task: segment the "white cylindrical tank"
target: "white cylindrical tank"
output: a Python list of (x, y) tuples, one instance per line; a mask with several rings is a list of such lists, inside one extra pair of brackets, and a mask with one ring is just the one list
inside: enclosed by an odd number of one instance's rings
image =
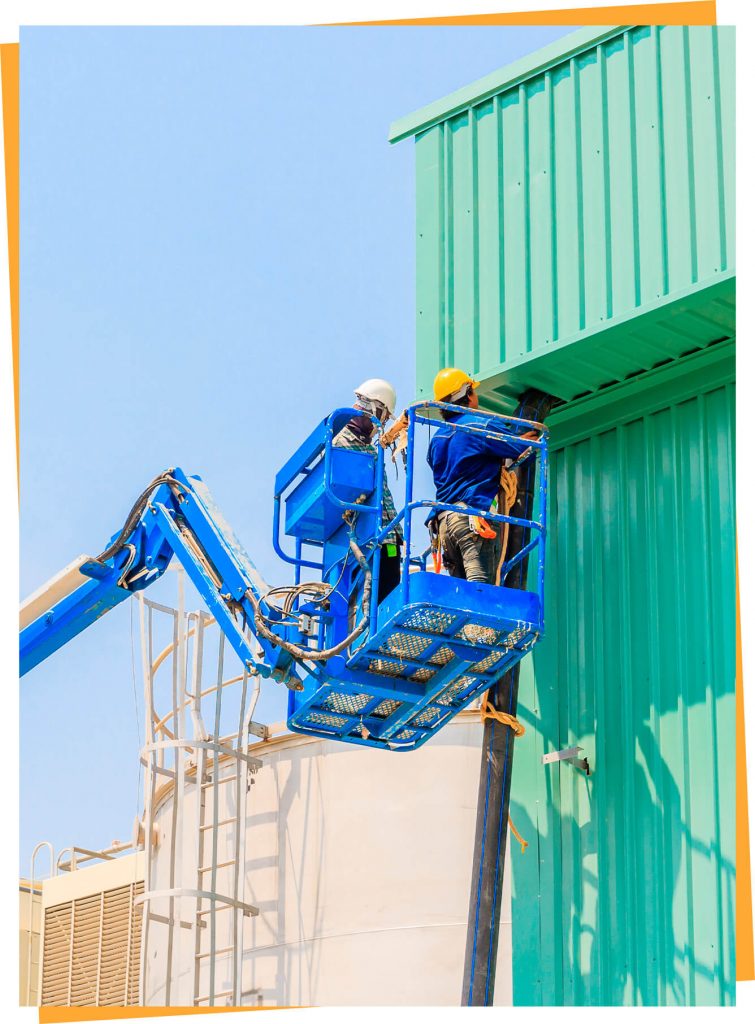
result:
[[(249, 748), (263, 763), (247, 795), (241, 849), (243, 901), (260, 909), (257, 917), (236, 918), (244, 933), (241, 960), (241, 1005), (460, 1005), (482, 736), (479, 713), (465, 711), (417, 752), (395, 753), (286, 733)], [(192, 1005), (197, 990), (209, 992), (209, 958), (201, 952), (208, 940), (209, 914), (197, 947), (196, 900), (186, 896), (174, 900), (174, 919), (184, 925), (170, 929), (158, 919), (170, 916), (167, 896), (150, 901), (153, 919), (144, 930), (143, 995), (147, 1005)], [(174, 786), (170, 782), (155, 800), (156, 837), (149, 889), (209, 888), (209, 873), (197, 886), (197, 779), (188, 772), (184, 785), (184, 821), (175, 830), (177, 849), (170, 855), (174, 823)], [(496, 1005), (511, 1004), (511, 903), (508, 865), (504, 879), (495, 997)], [(232, 954), (221, 951), (231, 945), (234, 910), (215, 914), (215, 989), (217, 1006), (233, 1001), (221, 994), (232, 988)], [(203, 830), (203, 862), (209, 863), (213, 835), (217, 840), (217, 863), (234, 862), (217, 869), (216, 891), (231, 894), (236, 846), (235, 827), (231, 824)], [(233, 783), (218, 786), (218, 822), (234, 818), (236, 787)], [(212, 789), (206, 788), (205, 821), (213, 822)], [(229, 760), (218, 777), (236, 772)]]

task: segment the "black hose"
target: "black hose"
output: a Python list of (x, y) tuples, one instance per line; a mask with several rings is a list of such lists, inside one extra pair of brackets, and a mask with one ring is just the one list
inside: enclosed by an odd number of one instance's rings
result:
[(183, 485), (172, 476), (173, 470), (169, 469), (155, 478), (139, 496), (131, 509), (121, 530), (115, 540), (99, 555), (94, 560), (101, 563), (107, 561), (120, 551), (127, 544), (127, 539), (133, 532), (146, 507), (153, 492), (158, 486), (167, 483), (183, 488)]
[(350, 542), (350, 548), (365, 575), (365, 581), (362, 602), (362, 618), (353, 631), (335, 646), (321, 650), (317, 650), (301, 647), (280, 637), (268, 627), (260, 607), (260, 602), (251, 590), (247, 590), (246, 594), (254, 608), (254, 622), (259, 631), (269, 642), (285, 651), (297, 660), (304, 661), (325, 661), (348, 648), (367, 627), (369, 623), (369, 612), (372, 584), (372, 574), (364, 554), (353, 539)]

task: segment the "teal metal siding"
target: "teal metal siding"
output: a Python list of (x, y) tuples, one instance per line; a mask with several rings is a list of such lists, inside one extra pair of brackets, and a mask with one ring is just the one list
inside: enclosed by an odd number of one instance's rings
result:
[[(514, 991), (517, 1004), (730, 1004), (734, 1001), (735, 765), (735, 599), (733, 438), (734, 434), (733, 342), (714, 347), (554, 415), (546, 635), (522, 669), (519, 718), (530, 728), (517, 743), (512, 789), (512, 818), (530, 845), (524, 856), (512, 855), (514, 892)], [(542, 753), (580, 744), (593, 769), (589, 778), (569, 763), (541, 765)]]
[[(417, 190), (418, 390), (427, 395), (435, 372), (444, 365), (457, 365), (488, 379), (632, 315), (732, 277), (734, 265), (734, 30), (730, 28), (635, 27), (616, 34), (480, 101), (427, 129), (416, 138)], [(590, 350), (591, 376), (571, 378), (566, 360), (555, 393), (567, 398), (679, 355), (651, 336), (641, 346), (617, 345), (603, 353), (599, 341)], [(723, 332), (711, 327), (703, 343), (732, 335), (730, 326)], [(574, 350), (571, 363), (585, 363), (585, 353)]]
[[(519, 718), (529, 727), (517, 744), (513, 770), (512, 819), (530, 845), (524, 855), (513, 852), (514, 996), (518, 1004), (731, 1004), (734, 1000), (735, 593), (733, 448), (735, 296), (734, 235), (734, 30), (729, 28), (637, 27), (579, 35), (498, 73), (398, 123), (392, 138), (416, 134), (417, 194), (417, 355), (419, 395), (427, 395), (438, 368), (454, 364), (478, 374), (483, 405), (507, 409), (528, 386), (537, 386), (567, 402), (551, 416), (553, 455), (549, 502), (546, 635), (521, 670)], [(568, 763), (541, 765), (543, 753), (581, 745), (594, 771), (588, 778)]]

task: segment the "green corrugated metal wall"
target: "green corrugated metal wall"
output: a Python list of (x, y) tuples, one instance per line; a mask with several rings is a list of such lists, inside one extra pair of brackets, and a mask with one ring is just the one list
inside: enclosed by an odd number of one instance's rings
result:
[[(501, 92), (428, 129), (417, 138), (417, 339), (419, 395), (428, 395), (434, 372), (442, 365), (458, 365), (485, 376), (637, 310), (727, 275), (734, 265), (734, 29), (639, 27), (619, 32), (612, 38)], [(650, 340), (645, 351), (614, 353), (608, 362), (591, 353), (595, 366), (582, 391), (653, 365), (670, 354)]]
[[(530, 728), (516, 744), (511, 815), (531, 846), (511, 855), (514, 887), (514, 999), (518, 1004), (727, 1004), (734, 1000), (734, 483), (733, 479), (734, 281), (734, 29), (637, 27), (566, 38), (562, 56), (552, 48), (522, 63), (398, 123), (393, 138), (417, 132), (417, 335), (419, 395), (426, 395), (439, 367), (455, 364), (479, 374), (484, 403), (504, 409), (526, 386), (542, 387), (568, 402), (553, 415), (546, 637), (522, 664), (519, 716)], [(594, 770), (588, 779), (570, 764), (541, 765), (542, 753), (581, 744)]]
[[(519, 717), (530, 727), (515, 749), (511, 817), (531, 845), (523, 857), (514, 852), (514, 991), (517, 1004), (720, 1004), (734, 1000), (734, 745), (734, 616), (733, 345), (725, 343), (627, 386), (610, 402), (587, 401), (553, 425), (546, 636), (522, 669)], [(589, 778), (569, 763), (541, 765), (542, 754), (580, 744), (593, 770)]]

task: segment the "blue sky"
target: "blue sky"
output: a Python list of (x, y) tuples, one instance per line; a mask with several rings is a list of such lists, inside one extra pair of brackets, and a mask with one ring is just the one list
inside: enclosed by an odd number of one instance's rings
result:
[[(119, 527), (138, 492), (161, 470), (174, 464), (202, 475), (264, 576), (272, 583), (290, 578), (270, 548), (272, 484), (275, 472), (326, 411), (352, 402), (352, 388), (367, 376), (386, 376), (394, 382), (402, 405), (414, 398), (414, 155), (411, 141), (391, 147), (386, 141), (389, 122), (564, 35), (571, 29), (391, 29), (90, 29), (60, 28), (21, 31), (21, 592), (24, 596), (82, 552), (96, 554)], [(97, 847), (128, 836), (139, 804), (137, 784), (141, 721), (141, 674), (132, 660), (131, 608), (128, 601), (24, 678), (21, 685), (21, 872), (37, 840)], [(269, 683), (256, 717), (271, 722), (284, 718), (284, 695)], [(148, 595), (173, 604), (176, 581), (169, 574)]]

